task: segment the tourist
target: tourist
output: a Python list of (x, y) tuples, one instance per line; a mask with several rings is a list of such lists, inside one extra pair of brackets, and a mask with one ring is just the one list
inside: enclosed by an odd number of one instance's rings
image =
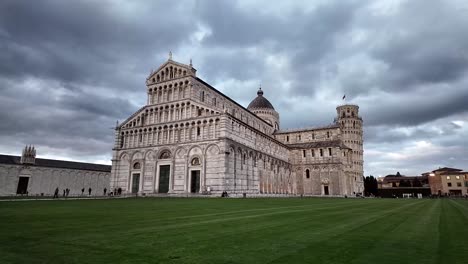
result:
[(106, 196), (107, 190), (107, 188), (104, 188), (104, 196)]
[(58, 186), (55, 190), (53, 198), (58, 198), (59, 189)]
[(66, 195), (66, 190), (64, 188), (63, 193), (63, 197), (67, 196)]
[(92, 189), (90, 188), (88, 189), (89, 197), (91, 195)]
[(83, 197), (85, 189), (85, 188), (83, 187), (81, 191), (83, 193), (81, 194)]

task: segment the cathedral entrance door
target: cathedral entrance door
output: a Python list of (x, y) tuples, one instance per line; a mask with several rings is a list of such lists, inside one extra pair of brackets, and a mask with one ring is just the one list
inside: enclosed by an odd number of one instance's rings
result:
[(19, 179), (17, 189), (17, 194), (26, 194), (29, 180), (29, 177), (19, 177)]
[(139, 189), (140, 175), (139, 173), (135, 173), (134, 175), (133, 173), (132, 180), (132, 193), (138, 193)]
[(193, 193), (198, 193), (200, 189), (200, 170), (193, 170), (195, 171), (191, 171), (191, 187), (190, 192)]
[(168, 193), (169, 189), (169, 185), (170, 169), (170, 165), (161, 165), (159, 168), (159, 183), (158, 192), (161, 193)]
[(324, 193), (325, 195), (329, 195), (329, 186), (324, 186)]

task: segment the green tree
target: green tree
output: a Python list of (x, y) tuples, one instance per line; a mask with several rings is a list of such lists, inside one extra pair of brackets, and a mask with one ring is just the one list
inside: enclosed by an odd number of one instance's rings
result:
[(377, 179), (373, 176), (371, 175), (364, 178), (364, 192), (366, 196), (374, 195), (377, 196), (378, 194), (378, 186)]

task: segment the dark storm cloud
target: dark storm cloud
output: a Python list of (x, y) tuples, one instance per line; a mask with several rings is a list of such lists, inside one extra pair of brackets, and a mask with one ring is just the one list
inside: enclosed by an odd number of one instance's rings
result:
[[(364, 2), (360, 1), (335, 2), (329, 1), (321, 4), (311, 12), (306, 12), (298, 7), (284, 16), (272, 14), (259, 13), (256, 9), (243, 9), (233, 1), (219, 1), (213, 2), (205, 1), (203, 6), (199, 4), (200, 18), (211, 30), (211, 35), (202, 42), (209, 47), (215, 46), (232, 47), (228, 52), (230, 61), (223, 61), (223, 54), (210, 54), (211, 59), (208, 64), (208, 74), (216, 75), (221, 72), (230, 72), (231, 76), (241, 79), (258, 77), (267, 65), (262, 64), (262, 57), (255, 57), (255, 53), (246, 55), (246, 49), (250, 47), (256, 47), (262, 51), (281, 54), (286, 53), (294, 63), (292, 74), (293, 87), (290, 92), (299, 95), (310, 95), (313, 90), (319, 88), (312, 85), (320, 76), (321, 59), (334, 50), (336, 36), (350, 27), (354, 15)], [(257, 52), (261, 56), (263, 52)]]
[(463, 75), (468, 68), (468, 38), (465, 27), (468, 21), (467, 11), (460, 10), (460, 6), (450, 1), (432, 1), (430, 5), (425, 1), (418, 0), (405, 2), (400, 13), (394, 17), (398, 22), (392, 24), (392, 29), (386, 29), (386, 36), (382, 36), (382, 41), (381, 45), (374, 47), (371, 51), (375, 58), (385, 62), (389, 67), (390, 76), (388, 80), (391, 85), (389, 89), (404, 89), (410, 85), (419, 84), (429, 84), (447, 82), (453, 82)]
[[(79, 158), (82, 153), (95, 152), (95, 155), (107, 155), (113, 143), (113, 131), (108, 128), (115, 125), (116, 120), (123, 120), (139, 107), (139, 103), (145, 100), (130, 101), (134, 92), (139, 91), (145, 97), (144, 77), (154, 65), (155, 60), (172, 48), (177, 48), (196, 27), (191, 23), (190, 6), (168, 1), (142, 5), (129, 3), (108, 1), (43, 1), (34, 5), (29, 1), (2, 1), (0, 5), (0, 91), (0, 137), (5, 151), (11, 151), (8, 146), (13, 142), (19, 141), (23, 144), (40, 144), (58, 150), (66, 148), (69, 155)], [(189, 12), (176, 20), (170, 19), (176, 13), (184, 10)], [(162, 8), (167, 12), (159, 12)]]
[(416, 127), (408, 129), (407, 127), (398, 127), (386, 125), (376, 126), (371, 126), (367, 128), (363, 139), (367, 142), (378, 144), (379, 142), (383, 142), (392, 144), (405, 142), (406, 141), (423, 140), (427, 140), (429, 141), (439, 137), (451, 137), (456, 135), (461, 132), (462, 127), (449, 121), (445, 120), (439, 123), (436, 127)]
[(386, 98), (381, 98), (382, 103), (376, 104), (368, 105), (364, 111), (367, 118), (366, 123), (370, 125), (379, 125), (386, 124), (414, 126), (444, 117), (457, 113), (468, 112), (468, 90), (461, 87), (460, 91), (443, 90), (442, 86), (440, 93), (430, 92), (427, 94), (420, 92), (415, 93), (410, 96), (405, 98), (404, 94), (391, 100), (386, 101)]
[(83, 92), (82, 92), (63, 95), (60, 99), (59, 107), (78, 112), (83, 111), (95, 115), (103, 116), (108, 117), (124, 117), (134, 109), (133, 105), (129, 101), (122, 98), (109, 96), (105, 97), (98, 95), (98, 96), (91, 94)]
[[(207, 79), (216, 78), (212, 81), (220, 80), (224, 80), (228, 78), (234, 78), (242, 81), (249, 80), (253, 78), (259, 78), (261, 71), (264, 66), (263, 58), (252, 54), (244, 49), (242, 50), (236, 50), (231, 52), (227, 52), (219, 54), (215, 53), (211, 53), (206, 55), (203, 62), (205, 66), (202, 70), (204, 75), (207, 75)], [(236, 67), (233, 65), (249, 65), (249, 67)]]
[[(32, 6), (30, 1), (5, 1), (0, 4), (0, 22), (2, 46), (0, 53), (2, 60), (1, 73), (20, 77), (31, 76), (59, 79), (64, 81), (85, 82), (103, 82), (102, 73), (109, 73), (115, 68), (124, 67), (128, 64), (133, 64), (139, 69), (142, 65), (140, 58), (151, 57), (159, 52), (167, 52), (168, 47), (175, 47), (181, 43), (194, 28), (190, 21), (190, 16), (179, 16), (177, 20), (169, 19), (172, 12), (158, 12), (157, 17), (151, 14), (163, 9), (169, 10), (178, 8), (175, 3), (169, 1), (143, 6), (129, 6), (127, 10), (119, 10), (118, 2), (102, 1), (73, 1), (69, 2), (59, 1), (43, 1), (39, 4)], [(146, 67), (145, 72), (150, 69)]]

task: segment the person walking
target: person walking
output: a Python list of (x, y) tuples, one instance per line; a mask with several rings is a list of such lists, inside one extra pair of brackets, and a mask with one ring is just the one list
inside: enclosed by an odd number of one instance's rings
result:
[(83, 187), (81, 191), (83, 193), (81, 194), (83, 197), (85, 189), (85, 188)]
[(58, 198), (58, 195), (59, 191), (58, 186), (55, 190), (53, 198), (56, 199), (54, 198)]
[(107, 190), (107, 188), (104, 188), (104, 192), (103, 190), (104, 194), (104, 196), (106, 196)]
[(90, 188), (88, 189), (89, 197), (91, 195), (92, 189)]
[(63, 197), (67, 196), (66, 195), (66, 190), (64, 188), (63, 193)]

